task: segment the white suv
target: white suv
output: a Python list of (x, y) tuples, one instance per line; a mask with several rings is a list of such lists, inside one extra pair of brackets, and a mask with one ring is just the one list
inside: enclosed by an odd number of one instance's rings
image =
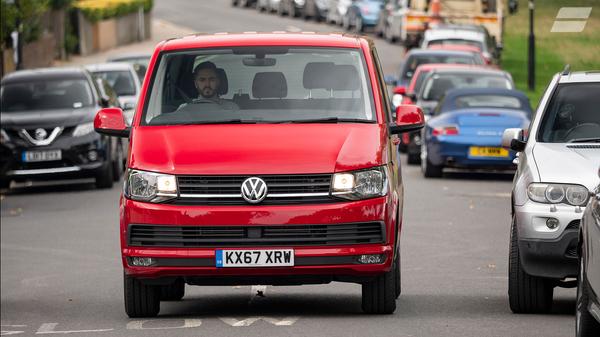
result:
[(600, 160), (600, 72), (584, 72), (570, 73), (568, 69), (554, 76), (545, 92), (533, 119), (529, 130), (507, 129), (503, 136), (503, 146), (518, 152), (518, 168), (515, 175), (512, 193), (512, 225), (509, 258), (509, 297), (511, 310), (516, 313), (549, 312), (552, 306), (553, 290), (555, 286), (574, 287), (576, 283), (567, 279), (578, 277), (577, 251), (578, 231), (584, 208), (589, 198), (589, 192), (599, 183), (597, 174)]

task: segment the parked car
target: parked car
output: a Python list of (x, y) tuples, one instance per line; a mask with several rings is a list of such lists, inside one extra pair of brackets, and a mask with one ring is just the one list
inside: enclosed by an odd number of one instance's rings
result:
[(352, 3), (353, 0), (330, 0), (330, 5), (328, 11), (327, 18), (327, 22), (337, 25), (343, 25), (343, 19), (345, 16), (348, 9)]
[(377, 35), (386, 39), (389, 43), (394, 43), (401, 38), (401, 27), (406, 9), (405, 0), (385, 0), (383, 9), (381, 10), (378, 21), (374, 29)]
[(134, 53), (130, 54), (124, 54), (118, 55), (108, 58), (107, 62), (126, 62), (132, 64), (138, 76), (140, 82), (143, 82), (146, 71), (147, 70), (151, 55), (142, 53)]
[(431, 118), (427, 121), (422, 133), (421, 158), (421, 166), (423, 174), (426, 178), (433, 177), (441, 177), (444, 168), (514, 170), (516, 166), (513, 162), (515, 158), (515, 153), (503, 148), (501, 140), (504, 130), (510, 128), (528, 129), (532, 112), (528, 98), (524, 93), (516, 90), (493, 88), (463, 88), (448, 91), (434, 110)]
[(480, 48), (475, 46), (470, 45), (452, 44), (433, 44), (428, 47), (428, 49), (463, 51), (474, 53), (477, 57), (481, 57), (484, 63), (489, 66), (499, 69), (498, 65), (493, 64), (491, 59), (485, 57)]
[(185, 285), (261, 284), (276, 285), (327, 283), (334, 281), (353, 282), (362, 284), (363, 310), (368, 313), (385, 314), (394, 312), (400, 291), (400, 266), (399, 241), (402, 218), (403, 192), (395, 145), (396, 134), (420, 129), (424, 122), (421, 108), (414, 106), (401, 106), (393, 119), (374, 44), (363, 37), (328, 34), (287, 34), (281, 47), (281, 37), (270, 34), (237, 34), (188, 37), (168, 40), (156, 46), (148, 91), (130, 130), (125, 126), (121, 109), (102, 109), (95, 118), (95, 128), (99, 133), (131, 137), (127, 177), (121, 201), (121, 249), (124, 272), (125, 310), (130, 317), (154, 316), (159, 313), (161, 300), (178, 300), (184, 296)]
[(95, 64), (86, 66), (86, 69), (92, 73), (96, 77), (107, 81), (116, 93), (121, 106), (125, 113), (126, 121), (130, 126), (131, 124), (141, 89), (141, 84), (139, 79), (136, 74), (134, 67), (130, 64), (121, 62), (121, 63), (113, 62), (115, 63), (109, 63)]
[(494, 63), (498, 63), (502, 46), (496, 43), (496, 41), (483, 26), (465, 25), (440, 25), (433, 29), (429, 29), (425, 32), (421, 48), (428, 48), (435, 45), (468, 45), (476, 47), (480, 50), (483, 56), (488, 64)]
[(362, 32), (367, 28), (372, 28), (377, 25), (379, 18), (379, 14), (383, 6), (383, 0), (354, 0), (348, 9), (343, 19), (343, 23), (344, 29), (348, 30), (352, 29), (357, 32)]
[(277, 11), (279, 15), (287, 15), (291, 17), (296, 17), (300, 16), (304, 9), (305, 4), (307, 0), (281, 0), (279, 4), (278, 11)]
[(306, 20), (312, 18), (318, 22), (324, 21), (327, 17), (327, 13), (329, 9), (330, 5), (330, 0), (305, 0), (305, 3), (302, 9), (301, 16)]
[[(591, 337), (600, 335), (600, 292), (600, 257), (598, 253), (600, 250), (600, 183), (593, 192), (587, 205), (583, 215), (579, 233), (579, 246), (578, 250), (579, 264), (579, 269), (576, 312), (576, 337)], [(600, 168), (598, 174), (600, 178)]]
[(250, 7), (254, 5), (257, 1), (255, 0), (231, 0), (232, 7), (233, 6), (237, 6), (239, 5), (241, 7)]
[(259, 12), (263, 12), (265, 11), (270, 13), (275, 12), (278, 10), (281, 0), (257, 0), (256, 3), (256, 8)]
[(110, 188), (114, 181), (119, 179), (123, 171), (123, 148), (116, 138), (95, 134), (92, 121), (99, 108), (119, 106), (116, 96), (105, 90), (102, 82), (96, 83), (88, 71), (78, 68), (49, 68), (18, 71), (7, 75), (2, 79), (0, 92), (1, 108), (0, 112), (2, 140), (0, 147), (0, 181), (3, 188), (8, 188), (11, 181), (40, 180), (48, 180), (72, 178), (94, 178), (97, 188)]
[(508, 288), (510, 308), (515, 313), (538, 313), (549, 312), (552, 307), (554, 286), (573, 287), (573, 283), (564, 280), (578, 276), (578, 230), (584, 209), (589, 197), (589, 192), (595, 188), (598, 182), (597, 172), (600, 161), (600, 115), (596, 109), (600, 104), (600, 72), (572, 72), (566, 71), (553, 77), (542, 98), (535, 114), (530, 128), (526, 131), (520, 128), (508, 129), (503, 134), (503, 147), (519, 152), (517, 172), (515, 176), (511, 199), (512, 226), (509, 259)]

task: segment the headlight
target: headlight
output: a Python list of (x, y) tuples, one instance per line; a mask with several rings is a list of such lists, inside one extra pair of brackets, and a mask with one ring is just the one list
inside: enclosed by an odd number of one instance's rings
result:
[(588, 199), (589, 193), (586, 187), (580, 185), (560, 184), (533, 183), (528, 186), (527, 192), (530, 199), (537, 202), (554, 204), (561, 203), (565, 203), (576, 206), (580, 206), (585, 205)]
[(10, 137), (8, 135), (5, 131), (6, 130), (0, 129), (0, 144), (2, 144), (6, 143), (10, 141)]
[(76, 126), (73, 132), (73, 136), (76, 137), (84, 136), (94, 131), (94, 126), (93, 122), (89, 122), (91, 123), (86, 123)]
[(178, 193), (177, 185), (175, 176), (171, 175), (135, 170), (129, 170), (126, 181), (125, 193), (128, 198), (139, 201), (143, 201), (157, 203), (162, 202), (177, 197)]
[(387, 192), (387, 169), (384, 167), (378, 167), (372, 169), (334, 174), (333, 177), (331, 189), (331, 194), (337, 197), (352, 200), (358, 200), (381, 196), (385, 195)]

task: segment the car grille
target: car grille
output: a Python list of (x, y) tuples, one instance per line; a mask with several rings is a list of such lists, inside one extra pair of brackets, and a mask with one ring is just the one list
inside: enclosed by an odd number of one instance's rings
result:
[(577, 230), (579, 229), (581, 220), (573, 220), (566, 226), (565, 230)]
[[(331, 180), (331, 174), (318, 174), (314, 175), (271, 175), (257, 176), (264, 180), (268, 188), (268, 197), (259, 205), (269, 205), (313, 203), (326, 203), (340, 201), (329, 195)], [(179, 197), (169, 203), (182, 204), (225, 205), (242, 205), (247, 204), (241, 196), (241, 185), (249, 176), (178, 176)]]
[(592, 144), (582, 144), (580, 145), (567, 145), (568, 148), (579, 149), (600, 149), (600, 145)]
[(334, 224), (330, 225), (289, 225), (267, 226), (183, 226), (145, 225), (133, 224), (129, 226), (128, 235), (129, 246), (158, 247), (232, 247), (255, 246), (290, 246), (366, 244), (383, 243), (385, 239), (385, 228), (383, 222), (368, 222), (364, 223)]

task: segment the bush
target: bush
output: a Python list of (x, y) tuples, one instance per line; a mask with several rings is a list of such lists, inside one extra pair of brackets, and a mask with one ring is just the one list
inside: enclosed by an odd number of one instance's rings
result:
[(153, 4), (153, 0), (78, 0), (72, 5), (76, 8), (80, 10), (89, 21), (94, 22), (107, 19), (121, 16), (136, 12), (137, 12), (141, 6), (145, 12), (149, 12), (152, 8)]

